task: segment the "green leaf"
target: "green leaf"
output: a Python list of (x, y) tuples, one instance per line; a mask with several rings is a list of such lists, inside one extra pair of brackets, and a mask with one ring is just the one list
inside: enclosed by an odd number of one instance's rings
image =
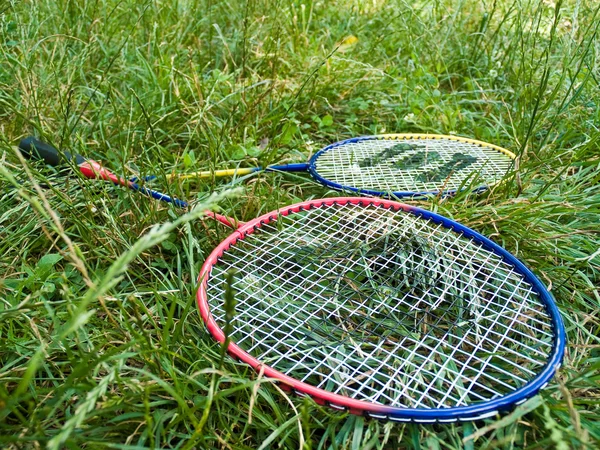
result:
[(280, 144), (284, 145), (288, 144), (292, 139), (294, 135), (298, 130), (298, 126), (294, 123), (290, 122), (288, 122), (285, 126), (282, 134), (280, 140)]
[(247, 155), (245, 148), (240, 145), (238, 145), (233, 148), (231, 155), (231, 159), (237, 160), (245, 158)]
[(183, 157), (184, 166), (187, 168), (191, 167), (195, 165), (196, 161), (195, 155), (193, 150), (189, 150), (191, 151), (185, 153)]
[(260, 155), (262, 151), (259, 147), (255, 146), (252, 146), (246, 149), (248, 155), (254, 157), (256, 157)]
[(63, 255), (52, 253), (43, 256), (38, 262), (38, 268), (42, 271), (46, 271), (52, 269), (56, 263), (63, 259)]
[(327, 114), (328, 115), (323, 116), (321, 120), (321, 126), (325, 127), (333, 125), (333, 118), (331, 115)]
[(176, 252), (177, 248), (177, 245), (167, 240), (166, 240), (161, 243), (161, 246), (165, 249), (169, 251)]

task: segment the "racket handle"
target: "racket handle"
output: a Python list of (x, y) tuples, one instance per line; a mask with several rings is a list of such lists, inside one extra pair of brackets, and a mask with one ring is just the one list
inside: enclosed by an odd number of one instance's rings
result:
[(89, 179), (101, 179), (112, 182), (117, 185), (125, 186), (142, 194), (153, 198), (159, 200), (171, 203), (180, 208), (185, 208), (189, 205), (184, 201), (169, 196), (160, 192), (140, 186), (136, 183), (117, 176), (96, 161), (89, 159), (89, 160), (78, 154), (72, 154), (67, 151), (60, 152), (52, 146), (37, 139), (31, 136), (20, 141), (19, 145), (19, 149), (26, 158), (42, 160), (47, 164), (53, 166), (57, 166), (61, 165), (66, 161), (70, 161), (74, 160), (82, 174)]
[(18, 147), (20, 151), (26, 158), (31, 159), (43, 160), (47, 164), (53, 166), (58, 166), (67, 161), (73, 161), (75, 164), (80, 165), (86, 161), (84, 157), (78, 154), (74, 154), (74, 155), (67, 151), (61, 152), (49, 144), (43, 142), (32, 136), (30, 136), (21, 140)]

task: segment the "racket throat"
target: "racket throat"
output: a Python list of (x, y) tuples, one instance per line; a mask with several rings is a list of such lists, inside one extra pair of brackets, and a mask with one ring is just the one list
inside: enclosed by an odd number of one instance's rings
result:
[(269, 166), (264, 170), (269, 171), (275, 171), (296, 172), (303, 172), (309, 169), (309, 163), (292, 163), (294, 164), (276, 165)]

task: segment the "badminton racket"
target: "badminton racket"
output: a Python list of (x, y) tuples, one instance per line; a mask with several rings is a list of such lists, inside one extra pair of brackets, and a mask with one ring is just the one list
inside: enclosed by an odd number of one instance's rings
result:
[(78, 154), (72, 154), (68, 151), (60, 152), (52, 146), (33, 137), (28, 137), (20, 141), (19, 145), (19, 149), (25, 157), (42, 160), (47, 164), (53, 166), (59, 166), (70, 161), (74, 163), (82, 174), (87, 178), (92, 179), (101, 179), (106, 181), (110, 181), (117, 185), (125, 186), (144, 195), (173, 204), (178, 207), (187, 208), (187, 202), (173, 198), (161, 192), (141, 186), (136, 182), (116, 175), (104, 167), (98, 162), (94, 160), (85, 158)]
[[(265, 170), (295, 172), (308, 171), (314, 179), (326, 186), (339, 190), (377, 196), (405, 197), (442, 194), (450, 195), (463, 188), (469, 180), (482, 180), (483, 184), (474, 190), (479, 191), (499, 182), (512, 167), (515, 155), (506, 149), (477, 140), (454, 136), (419, 134), (390, 134), (353, 138), (332, 144), (319, 151), (306, 163), (268, 166)], [(197, 172), (188, 174), (173, 174), (172, 178), (187, 179), (241, 175), (262, 171), (260, 167)]]
[[(507, 410), (533, 396), (549, 382), (561, 362), (565, 346), (565, 330), (553, 298), (536, 276), (513, 255), (478, 233), (447, 218), (414, 207), (382, 199), (332, 198), (294, 204), (239, 225), (208, 257), (200, 271), (197, 298), (201, 316), (213, 338), (220, 343), (228, 342), (227, 353), (301, 396), (307, 395), (332, 408), (392, 421), (441, 422), (482, 419)], [(230, 334), (226, 337), (226, 306), (224, 300), (226, 290), (233, 289), (236, 301), (234, 320), (229, 323)], [(216, 215), (216, 219), (231, 227), (236, 221)]]

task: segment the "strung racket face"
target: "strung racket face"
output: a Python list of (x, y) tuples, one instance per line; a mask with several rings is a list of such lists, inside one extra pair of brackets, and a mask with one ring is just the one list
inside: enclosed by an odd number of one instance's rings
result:
[(309, 171), (320, 182), (336, 189), (353, 191), (372, 195), (401, 197), (441, 193), (451, 194), (474, 181), (482, 182), (478, 190), (496, 184), (511, 169), (515, 155), (507, 150), (484, 142), (453, 136), (406, 134), (389, 135), (371, 136), (350, 139), (330, 145), (314, 155), (309, 164)]
[(446, 218), (407, 205), (378, 199), (342, 198), (311, 201), (284, 208), (242, 225), (213, 251), (202, 268), (198, 293), (200, 311), (210, 333), (218, 342), (224, 342), (225, 314), (224, 298), (229, 271), (236, 271), (232, 286), (237, 304), (228, 353), (302, 395), (311, 395), (317, 402), (371, 417), (420, 422), (467, 420), (487, 417), (521, 402), (538, 392), (552, 377), (563, 356), (565, 334), (559, 314), (550, 294), (533, 274), (512, 255), (479, 234)]

